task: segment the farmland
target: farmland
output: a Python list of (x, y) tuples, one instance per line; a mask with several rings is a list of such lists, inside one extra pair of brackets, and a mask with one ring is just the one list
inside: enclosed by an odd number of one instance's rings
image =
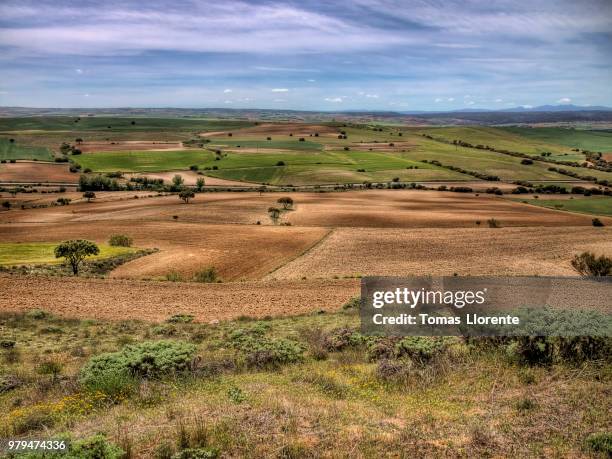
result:
[(608, 197), (593, 197), (591, 198), (567, 199), (532, 199), (525, 201), (528, 203), (534, 205), (561, 210), (596, 215), (603, 215), (612, 216), (612, 199)]
[[(50, 264), (63, 262), (55, 257), (54, 250), (58, 243), (46, 242), (42, 243), (0, 243), (0, 265), (16, 265), (39, 264)], [(92, 259), (103, 259), (132, 252), (134, 250), (126, 247), (113, 247), (105, 244), (101, 244), (99, 254), (92, 257)]]
[[(297, 123), (244, 120), (83, 117), (0, 119), (0, 136), (47, 151), (63, 163), (18, 160), (0, 164), (0, 340), (2, 344), (0, 374), (0, 434), (20, 438), (69, 436), (75, 441), (92, 438), (124, 451), (121, 457), (168, 458), (193, 446), (213, 457), (313, 457), (311, 451), (337, 451), (339, 457), (434, 456), (589, 456), (591, 435), (611, 431), (608, 358), (561, 359), (557, 348), (552, 361), (525, 363), (513, 343), (496, 344), (478, 340), (417, 338), (415, 342), (361, 336), (356, 302), (363, 276), (576, 276), (572, 258), (585, 252), (612, 257), (612, 204), (606, 180), (612, 179), (611, 172), (584, 167), (562, 166), (594, 182), (549, 170), (553, 162), (522, 163), (522, 157), (447, 143), (455, 139), (533, 155), (551, 151), (550, 161), (583, 158), (565, 140), (556, 143), (553, 130), (536, 137), (497, 127), (418, 127), (329, 122)], [(93, 362), (141, 351), (154, 370), (156, 346), (166, 346), (182, 366), (157, 373), (102, 374), (88, 381)], [(103, 271), (70, 276), (52, 253), (58, 242), (83, 238), (100, 246), (101, 254), (84, 262), (105, 263)], [(434, 350), (428, 358), (399, 356), (402, 347)], [(75, 186), (82, 176), (81, 186), (113, 185), (88, 197)], [(112, 235), (126, 235), (133, 247), (109, 247)], [(595, 216), (604, 226), (592, 226)]]

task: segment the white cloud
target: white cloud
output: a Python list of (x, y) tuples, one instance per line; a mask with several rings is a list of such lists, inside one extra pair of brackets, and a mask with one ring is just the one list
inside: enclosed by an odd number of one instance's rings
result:
[(366, 94), (365, 97), (368, 98), (372, 98), (376, 99), (380, 97), (376, 94)]
[(287, 99), (278, 98), (276, 99), (274, 99), (273, 102), (285, 102), (286, 100)]
[(475, 104), (475, 102), (473, 101), (468, 101), (467, 100), (466, 105), (470, 105), (470, 106)]
[(224, 89), (223, 93), (232, 93), (232, 89), (231, 89), (227, 88), (229, 89)]
[(451, 97), (447, 99), (447, 101), (452, 102), (456, 99), (453, 97)]
[(343, 102), (343, 98), (341, 97), (328, 97), (324, 99), (324, 100), (328, 102), (339, 103)]
[(275, 88), (270, 91), (277, 93), (282, 93), (287, 92), (290, 90), (286, 88)]
[(83, 70), (79, 68), (78, 68), (74, 70), (76, 71), (75, 72), (78, 74), (83, 74)]
[(227, 104), (231, 104), (234, 102), (231, 100), (225, 100), (224, 103)]
[(499, 98), (497, 100), (496, 98), (494, 102), (498, 103), (502, 103), (503, 101), (503, 99)]
[(438, 97), (439, 98), (437, 98), (433, 101), (436, 103), (442, 102), (443, 100), (443, 99)]
[(308, 79), (307, 81), (311, 83), (315, 82), (317, 80), (313, 79)]
[(563, 97), (556, 102), (559, 104), (569, 104), (573, 101), (571, 99), (567, 97)]

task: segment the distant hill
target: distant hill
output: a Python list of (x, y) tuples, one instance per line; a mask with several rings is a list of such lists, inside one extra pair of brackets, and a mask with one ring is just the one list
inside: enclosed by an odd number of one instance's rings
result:
[(127, 108), (40, 108), (18, 107), (0, 107), (0, 118), (5, 117), (54, 116), (104, 116), (166, 118), (209, 118), (284, 121), (293, 121), (354, 122), (358, 123), (389, 122), (410, 125), (512, 125), (540, 123), (612, 122), (612, 108), (600, 106), (546, 105), (537, 107), (517, 107), (503, 110), (467, 109), (452, 111), (429, 112), (423, 111), (400, 112), (384, 111), (338, 111), (334, 112), (266, 109), (192, 108)]

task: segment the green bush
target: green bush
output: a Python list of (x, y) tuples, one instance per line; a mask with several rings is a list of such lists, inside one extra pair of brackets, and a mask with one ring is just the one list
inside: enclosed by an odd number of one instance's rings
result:
[(132, 238), (126, 235), (120, 234), (114, 234), (116, 235), (111, 235), (109, 239), (109, 246), (131, 247), (133, 240)]
[(352, 297), (348, 302), (344, 304), (342, 308), (346, 310), (349, 309), (359, 309), (361, 304), (361, 298), (359, 297)]
[(605, 453), (608, 457), (612, 456), (612, 433), (608, 432), (601, 432), (599, 433), (594, 433), (588, 436), (586, 440), (587, 447), (593, 451)]
[(47, 319), (51, 317), (51, 314), (43, 310), (39, 309), (34, 309), (27, 312), (26, 315), (27, 318), (38, 320)]
[(185, 314), (176, 314), (171, 316), (171, 317), (167, 319), (167, 322), (172, 323), (189, 323), (193, 322), (194, 318), (194, 316), (193, 315)]
[(351, 328), (340, 328), (332, 331), (330, 333), (325, 339), (325, 347), (330, 352), (334, 352), (341, 351), (347, 348), (360, 346), (366, 344), (366, 339), (362, 334)]
[(229, 339), (231, 346), (239, 352), (244, 359), (247, 366), (253, 368), (274, 368), (286, 364), (295, 363), (303, 360), (304, 348), (301, 344), (291, 340), (279, 338), (275, 339), (265, 336), (266, 331), (270, 328), (265, 324), (259, 323), (252, 327), (247, 329), (238, 329), (229, 334)]
[(195, 354), (196, 349), (194, 345), (179, 341), (162, 340), (144, 342), (137, 344), (125, 346), (121, 351), (101, 354), (93, 357), (85, 364), (80, 373), (80, 382), (86, 387), (96, 386), (100, 380), (108, 381), (113, 379), (111, 375), (118, 375), (138, 377), (156, 377), (185, 371), (189, 368)]
[(416, 362), (417, 363), (426, 363), (438, 357), (444, 353), (448, 346), (448, 341), (443, 338), (409, 336), (402, 339), (395, 345), (395, 350), (397, 358), (407, 357)]
[(218, 281), (218, 276), (215, 267), (209, 267), (201, 270), (195, 273), (193, 279), (195, 282), (206, 283), (214, 283)]

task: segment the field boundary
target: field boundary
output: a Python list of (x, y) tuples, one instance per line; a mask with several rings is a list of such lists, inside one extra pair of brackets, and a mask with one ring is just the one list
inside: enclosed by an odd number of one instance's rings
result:
[(331, 234), (335, 232), (337, 228), (332, 228), (324, 235), (318, 240), (309, 247), (307, 248), (298, 255), (276, 267), (267, 273), (262, 279), (264, 280), (273, 273), (279, 270), (290, 263), (298, 259), (307, 254), (312, 250), (317, 247), (324, 242), (331, 236)]

